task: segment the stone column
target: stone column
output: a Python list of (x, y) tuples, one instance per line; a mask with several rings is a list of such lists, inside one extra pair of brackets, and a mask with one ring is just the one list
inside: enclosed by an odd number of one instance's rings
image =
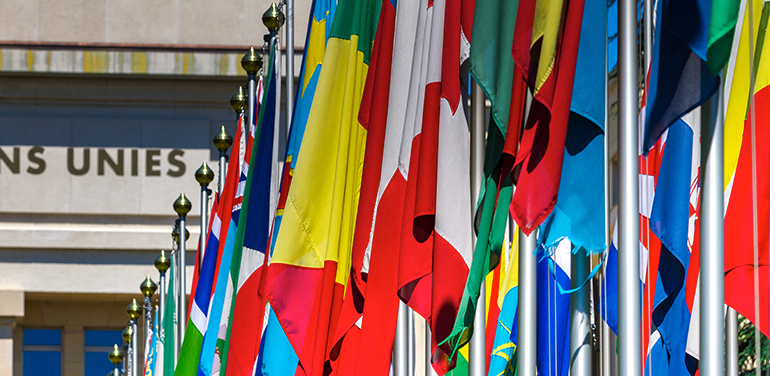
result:
[(14, 372), (14, 368), (18, 368), (20, 365), (14, 363), (14, 349), (22, 344), (14, 344), (14, 330), (18, 322), (24, 315), (24, 291), (18, 291), (0, 290), (0, 376), (13, 376)]

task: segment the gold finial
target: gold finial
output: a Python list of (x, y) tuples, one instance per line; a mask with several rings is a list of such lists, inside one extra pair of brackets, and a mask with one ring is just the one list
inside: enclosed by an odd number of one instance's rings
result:
[(122, 335), (122, 337), (125, 342), (130, 342), (133, 335), (133, 329), (131, 324), (130, 324), (123, 330)]
[(174, 201), (173, 206), (174, 211), (180, 216), (184, 216), (190, 212), (192, 205), (190, 201), (186, 197), (183, 191), (178, 198)]
[(116, 365), (122, 361), (124, 356), (122, 352), (119, 348), (117, 344), (115, 344), (113, 349), (112, 349), (108, 355), (109, 359), (113, 364), (114, 365)]
[(142, 315), (142, 308), (137, 303), (135, 297), (130, 304), (126, 307), (126, 313), (128, 317), (132, 320), (135, 320)]
[(207, 162), (204, 161), (200, 167), (196, 170), (195, 174), (195, 178), (198, 183), (203, 187), (209, 186), (207, 185), (212, 182), (214, 178), (214, 172), (208, 167)]
[(161, 273), (165, 273), (170, 267), (171, 263), (171, 261), (166, 255), (164, 250), (161, 250), (159, 256), (155, 259), (154, 264), (155, 268)]
[(248, 75), (255, 75), (261, 69), (263, 64), (262, 57), (256, 53), (255, 47), (251, 47), (249, 51), (243, 57), (241, 61), (241, 65)]
[(263, 24), (268, 28), (270, 32), (276, 32), (283, 24), (285, 20), (285, 17), (278, 7), (277, 3), (272, 3), (266, 12), (262, 15)]
[[(174, 243), (178, 243), (179, 241), (179, 234), (180, 234), (178, 225), (175, 224), (172, 231), (172, 239)], [(190, 234), (188, 229), (185, 229), (186, 239), (187, 240), (189, 240)]]
[(233, 109), (237, 115), (247, 110), (248, 104), (248, 99), (246, 95), (245, 90), (243, 86), (239, 86), (237, 91), (230, 99), (230, 104)]
[(229, 134), (227, 132), (224, 125), (222, 125), (220, 130), (218, 134), (214, 137), (213, 142), (214, 146), (221, 152), (226, 152), (230, 147), (233, 143), (233, 137)]
[(146, 278), (140, 285), (140, 290), (145, 297), (149, 298), (156, 292), (157, 288), (157, 284), (155, 284), (152, 280), (148, 274)]

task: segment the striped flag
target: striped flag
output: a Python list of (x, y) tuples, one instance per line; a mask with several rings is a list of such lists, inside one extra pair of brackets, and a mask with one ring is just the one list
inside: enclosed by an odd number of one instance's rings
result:
[[(298, 92), (288, 138), (284, 167), (281, 179), (280, 193), (271, 236), (270, 251), (272, 255), (280, 228), (287, 197), (298, 158), (301, 145), (319, 78), (325, 51), (337, 4), (335, 0), (314, 0), (311, 5), (306, 40), (306, 46), (300, 73)], [(298, 358), (276, 316), (268, 302), (266, 307), (259, 353), (254, 371), (255, 375), (281, 375), (295, 372), (298, 362)], [(262, 282), (259, 289), (263, 295), (267, 268), (263, 268)]]
[(350, 269), (350, 255), (358, 202), (366, 133), (356, 119), (370, 59), (375, 27), (379, 16), (380, 0), (357, 1), (341, 0), (337, 6), (335, 19), (332, 25), (314, 98), (301, 146), (300, 153), (313, 157), (298, 159), (287, 198), (271, 262), (268, 268), (265, 291), (271, 306), (299, 358), (299, 374), (321, 375), (335, 331), (342, 299)]
[(410, 97), (409, 105), (417, 105), (415, 116), (407, 118), (404, 134), (412, 136), (410, 141), (402, 143), (402, 150), (410, 150), (407, 161), (401, 159), (407, 175), (398, 275), (399, 297), (429, 322), (431, 333), (431, 360), (435, 371), (442, 375), (455, 367), (454, 350), (446, 343), (439, 346), (451, 333), (459, 308), (471, 260), (471, 241), (472, 233), (469, 170), (469, 137), (464, 108), (461, 104), (463, 79), (459, 67), (469, 53), (468, 37), (463, 33), (471, 31), (463, 27), (461, 10), (466, 5), (459, 0), (424, 2), (419, 9), (417, 41), (412, 67), (411, 85), (417, 85), (416, 98)]

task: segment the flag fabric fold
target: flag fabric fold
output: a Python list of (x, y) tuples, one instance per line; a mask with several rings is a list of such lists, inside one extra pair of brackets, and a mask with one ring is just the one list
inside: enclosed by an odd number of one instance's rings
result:
[(312, 156), (298, 159), (286, 200), (286, 204), (266, 280), (265, 292), (272, 308), (299, 358), (298, 373), (310, 375), (322, 375), (339, 314), (342, 297), (350, 270), (350, 259), (366, 139), (366, 131), (358, 122), (358, 109), (368, 68), (375, 29), (379, 16), (380, 1), (361, 1), (343, 0), (338, 4), (323, 59), (323, 63), (304, 134), (300, 153)]

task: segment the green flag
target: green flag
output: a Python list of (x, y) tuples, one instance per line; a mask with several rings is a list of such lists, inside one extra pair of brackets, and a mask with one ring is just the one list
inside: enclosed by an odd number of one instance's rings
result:
[(707, 63), (712, 74), (716, 75), (720, 72), (727, 62), (730, 56), (735, 28), (740, 5), (740, 0), (712, 0), (708, 34)]
[(159, 345), (162, 346), (162, 350), (158, 348), (158, 353), (163, 355), (159, 358), (162, 359), (162, 367), (157, 367), (162, 370), (162, 376), (173, 376), (176, 360), (174, 356), (174, 352), (176, 344), (175, 342), (176, 306), (174, 296), (174, 284), (175, 280), (174, 277), (175, 271), (173, 257), (170, 268), (167, 272), (168, 278), (168, 285), (164, 311), (162, 317), (162, 325)]
[(470, 340), (473, 333), (473, 323), (481, 285), (486, 275), (498, 265), (505, 233), (505, 229), (512, 193), (512, 185), (509, 177), (500, 182), (503, 152), (510, 112), (514, 70), (515, 64), (511, 54), (518, 0), (476, 0), (474, 20), (484, 20), (480, 22), (474, 22), (469, 62), (471, 74), (491, 102), (491, 110), (485, 157), (484, 179), (479, 194), (475, 224), (478, 234), (471, 266), (457, 317), (452, 332), (443, 343), (447, 343), (453, 348), (453, 355)]

